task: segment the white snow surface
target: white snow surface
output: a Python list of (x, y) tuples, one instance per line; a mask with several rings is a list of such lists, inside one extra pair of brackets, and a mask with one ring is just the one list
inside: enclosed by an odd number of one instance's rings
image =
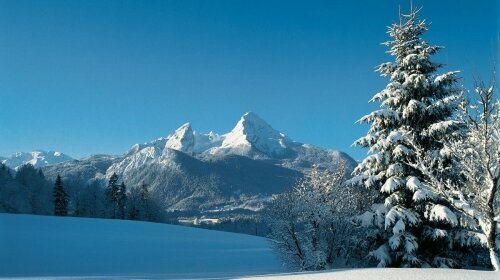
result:
[(168, 140), (166, 144), (166, 148), (169, 148), (181, 151), (188, 152), (192, 150), (195, 143), (194, 139), (194, 135), (190, 123), (186, 123), (179, 128), (172, 134), (168, 136)]
[(9, 167), (13, 169), (17, 169), (23, 165), (30, 164), (37, 168), (59, 163), (74, 159), (67, 155), (63, 153), (55, 151), (50, 151), (36, 150), (31, 152), (18, 152), (14, 154), (8, 158), (4, 158), (0, 159), (2, 163)]
[(426, 279), (447, 280), (455, 279), (472, 280), (498, 279), (498, 272), (444, 269), (386, 268), (340, 269), (321, 272), (297, 273), (286, 273), (269, 247), (268, 239), (253, 236), (178, 226), (143, 222), (82, 218), (57, 217), (13, 214), (0, 214), (0, 278), (19, 277), (27, 278), (88, 279), (229, 279), (311, 279), (315, 280), (330, 279), (355, 280), (368, 279), (401, 280), (422, 280)]
[(265, 275), (257, 277), (248, 277), (242, 279), (250, 279), (263, 280), (268, 279), (272, 280), (289, 279), (333, 280), (358, 280), (373, 279), (396, 280), (482, 280), (499, 279), (499, 272), (453, 269), (445, 269), (429, 268), (425, 269), (413, 268), (366, 268), (364, 269), (344, 269), (313, 273), (297, 273), (277, 275)]
[(283, 134), (273, 128), (266, 122), (254, 113), (250, 112), (246, 112), (241, 118), (231, 132), (225, 135), (225, 138), (220, 147), (212, 151), (212, 153), (216, 153), (220, 152), (243, 155), (248, 155), (254, 146), (259, 151), (267, 155), (281, 157), (286, 153), (287, 147), (287, 142), (291, 142), (291, 140)]
[(41, 216), (13, 214), (0, 214), (0, 277), (69, 277), (86, 278), (90, 277), (117, 278), (143, 278), (174, 279), (223, 277), (228, 278), (285, 272), (280, 263), (269, 247), (269, 241), (261, 237), (187, 227), (144, 222), (98, 219)]

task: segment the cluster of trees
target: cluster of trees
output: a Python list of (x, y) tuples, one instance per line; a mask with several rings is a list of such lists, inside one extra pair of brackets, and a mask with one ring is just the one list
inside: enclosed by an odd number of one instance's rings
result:
[(105, 187), (100, 180), (94, 180), (87, 184), (69, 181), (64, 182), (58, 174), (54, 183), (45, 177), (42, 171), (29, 164), (24, 165), (16, 171), (10, 169), (2, 164), (0, 168), (0, 212), (23, 213), (46, 215), (88, 217), (140, 220), (163, 222), (164, 211), (159, 200), (144, 181), (139, 186), (128, 189), (124, 182), (119, 183), (117, 174), (113, 174)]
[[(470, 98), (464, 96), (465, 89), (459, 85), (458, 72), (436, 73), (443, 66), (430, 60), (441, 48), (431, 45), (421, 38), (427, 30), (426, 22), (418, 19), (418, 11), (413, 10), (407, 15), (402, 15), (399, 23), (390, 26), (388, 32), (392, 39), (385, 43), (395, 61), (381, 64), (378, 68), (379, 73), (390, 80), (387, 86), (370, 100), (380, 104), (380, 109), (361, 118), (359, 122), (371, 125), (367, 134), (354, 143), (369, 149), (369, 154), (356, 168), (351, 179), (344, 182), (336, 177), (328, 178), (328, 174), (318, 175), (316, 170), (308, 180), (299, 184), (294, 192), (286, 194), (275, 200), (272, 213), (277, 220), (273, 222), (271, 237), (277, 242), (278, 251), (292, 263), (303, 269), (324, 269), (332, 262), (330, 256), (352, 243), (353, 231), (364, 234), (360, 240), (370, 240), (369, 246), (361, 248), (382, 267), (461, 267), (474, 265), (470, 257), (484, 254), (486, 247), (493, 270), (500, 270), (499, 255), (500, 185), (500, 104), (495, 95), (495, 80), (488, 85), (477, 80), (474, 97)], [(366, 205), (367, 209), (354, 208), (353, 203), (363, 200), (359, 197), (352, 197), (350, 189), (365, 188), (367, 196), (371, 196), (374, 200)], [(342, 240), (338, 246), (332, 240), (337, 237)], [(349, 234), (341, 235), (338, 230), (347, 230)], [(339, 205), (335, 199), (346, 200)]]
[(296, 185), (292, 191), (277, 196), (267, 210), (266, 217), (273, 246), (282, 258), (285, 264), (293, 269), (308, 270), (319, 270), (342, 266), (357, 266), (370, 247), (370, 240), (363, 238), (365, 229), (356, 226), (350, 218), (357, 213), (365, 212), (373, 199), (374, 195), (368, 195), (366, 190), (361, 187), (350, 187), (345, 184), (346, 179), (346, 171), (344, 162), (339, 162), (338, 168), (333, 171), (321, 170), (317, 166)]
[(41, 170), (37, 170), (31, 165), (25, 165), (21, 167), (15, 172), (4, 165), (0, 163), (0, 209), (2, 212), (21, 213), (30, 213), (44, 215), (49, 215), (53, 214), (52, 188), (53, 186), (45, 177)]

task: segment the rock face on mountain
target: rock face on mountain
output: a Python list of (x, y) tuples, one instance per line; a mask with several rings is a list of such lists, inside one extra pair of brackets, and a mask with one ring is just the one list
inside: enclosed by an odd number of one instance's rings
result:
[(13, 169), (16, 169), (25, 164), (30, 164), (35, 167), (39, 168), (63, 162), (73, 159), (71, 157), (60, 152), (52, 151), (35, 150), (31, 152), (18, 152), (7, 158), (0, 158), (0, 162)]
[(273, 128), (256, 114), (250, 112), (243, 115), (230, 132), (222, 135), (212, 132), (206, 134), (195, 131), (189, 123), (183, 125), (171, 134), (148, 143), (134, 145), (122, 156), (94, 156), (76, 161), (70, 161), (46, 167), (44, 171), (47, 177), (54, 177), (58, 174), (67, 179), (85, 181), (97, 179), (104, 183), (114, 172), (131, 188), (138, 186), (143, 182), (149, 185), (164, 202), (164, 207), (169, 211), (179, 213), (190, 213), (195, 216), (207, 215), (218, 217), (230, 215), (230, 213), (255, 213), (262, 209), (273, 195), (287, 191), (315, 164), (323, 168), (335, 168), (341, 161), (347, 168), (349, 174), (357, 163), (346, 154), (338, 151), (319, 148), (312, 145), (296, 142)]

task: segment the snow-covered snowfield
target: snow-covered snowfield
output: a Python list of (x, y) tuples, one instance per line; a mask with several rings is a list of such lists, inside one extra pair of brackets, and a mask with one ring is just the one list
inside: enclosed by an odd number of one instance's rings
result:
[(285, 272), (272, 252), (266, 239), (252, 236), (185, 227), (143, 222), (79, 218), (67, 218), (29, 215), (0, 214), (0, 277), (61, 276), (73, 276), (82, 277), (95, 276), (135, 278), (192, 278), (233, 277)]
[(252, 236), (185, 227), (143, 222), (79, 218), (67, 218), (29, 215), (0, 214), (0, 277), (56, 277), (76, 279), (90, 278), (155, 279), (229, 279), (238, 278), (263, 280), (264, 279), (340, 279), (344, 280), (373, 279), (395, 280), (400, 279), (441, 279), (445, 280), (456, 279), (472, 280), (477, 279), (499, 279), (499, 273), (481, 271), (434, 269), (365, 269), (337, 270), (320, 273), (307, 273), (286, 274), (271, 250), (266, 239)]
[(450, 269), (420, 269), (412, 268), (408, 269), (388, 268), (381, 269), (379, 268), (367, 268), (365, 269), (357, 269), (335, 270), (326, 272), (273, 275), (257, 277), (248, 277), (243, 279), (248, 280), (252, 279), (259, 280), (281, 280), (290, 279), (295, 280), (299, 279), (314, 280), (357, 280), (372, 279), (395, 280), (491, 280), (496, 280), (500, 279), (500, 274), (495, 272), (487, 271), (482, 271)]

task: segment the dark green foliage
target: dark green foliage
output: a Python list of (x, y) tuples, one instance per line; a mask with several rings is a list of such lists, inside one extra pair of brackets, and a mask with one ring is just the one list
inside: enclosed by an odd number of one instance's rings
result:
[(68, 212), (68, 204), (69, 198), (67, 194), (64, 189), (61, 178), (58, 174), (55, 181), (53, 193), (54, 205), (54, 215), (57, 216), (67, 216)]
[(116, 205), (117, 203), (117, 217), (120, 219), (125, 219), (127, 195), (126, 192), (126, 186), (123, 181), (119, 186), (117, 192), (116, 196), (117, 198)]
[(45, 179), (45, 177), (41, 171), (36, 169), (32, 164), (26, 164), (19, 168), (17, 171), (15, 179), (19, 184), (23, 185), (27, 194), (27, 201), (31, 209), (30, 212), (34, 214), (40, 214), (45, 215), (52, 214), (51, 184)]
[(105, 191), (107, 211), (108, 213), (108, 217), (116, 219), (126, 219), (126, 209), (127, 197), (126, 186), (124, 182), (118, 185), (118, 175), (115, 173), (113, 173), (109, 180)]
[(108, 216), (112, 218), (117, 218), (118, 214), (118, 194), (119, 188), (118, 181), (118, 177), (116, 173), (113, 173), (108, 182), (108, 184), (105, 191), (107, 207), (108, 209)]

